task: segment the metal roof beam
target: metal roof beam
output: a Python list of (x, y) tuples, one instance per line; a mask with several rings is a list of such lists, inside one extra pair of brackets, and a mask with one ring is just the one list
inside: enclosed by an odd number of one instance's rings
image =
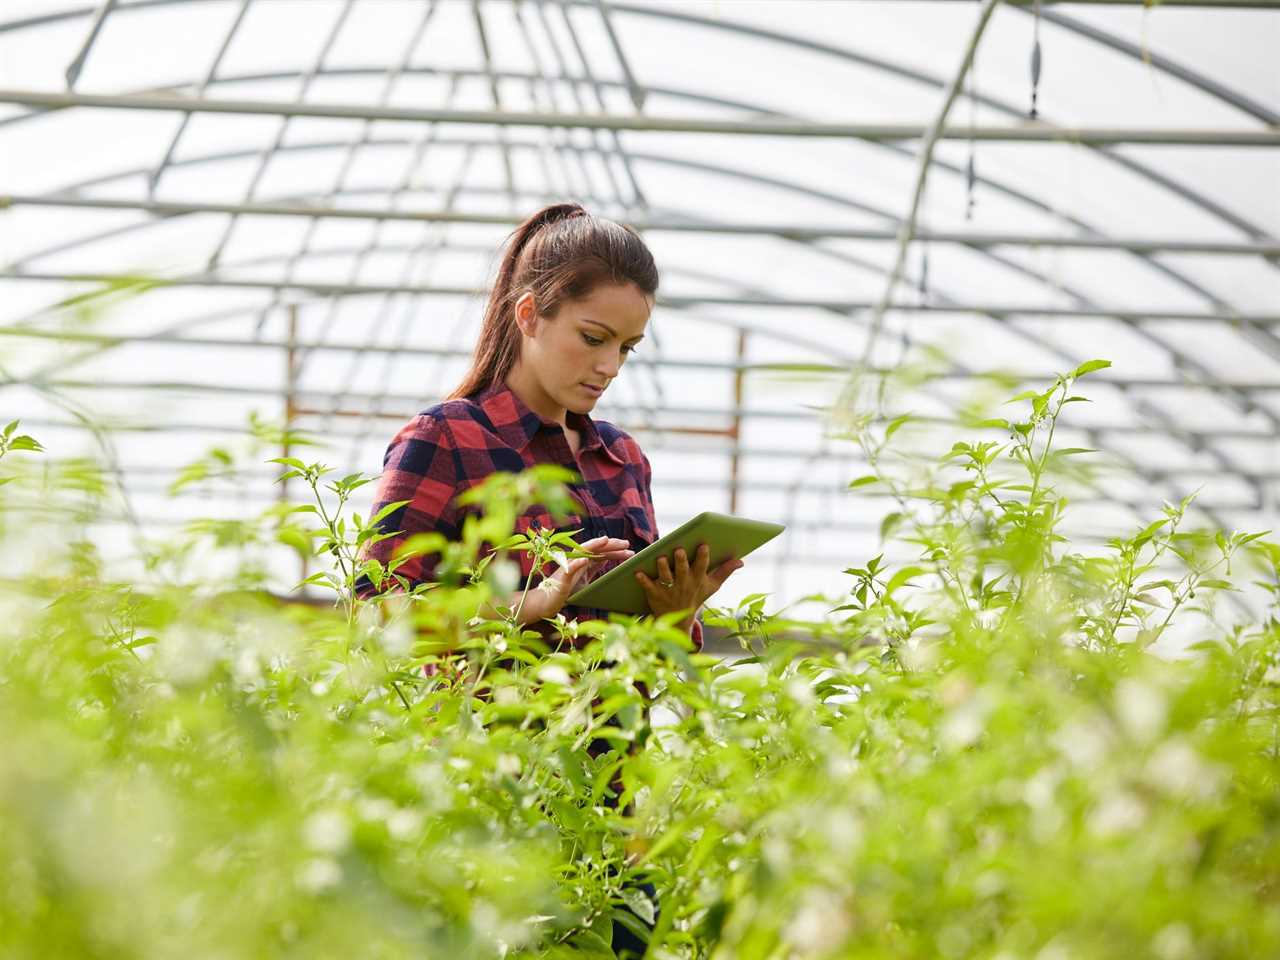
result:
[[(53, 389), (166, 391), (211, 394), (283, 397), (286, 392), (275, 386), (225, 385), (184, 381), (114, 381), (41, 378), (36, 380), (0, 379), (0, 389), (12, 386), (28, 386)], [(772, 408), (704, 408), (684, 406), (667, 406), (647, 412), (669, 416), (751, 417), (767, 419), (812, 419), (815, 413), (828, 408), (820, 404), (809, 404), (803, 410), (789, 411)], [(1174, 381), (1094, 376), (1092, 383), (1123, 389), (1215, 389), (1217, 385), (1202, 384)], [(347, 391), (345, 396), (359, 403), (375, 399), (411, 406), (439, 401), (425, 395), (416, 395)], [(1280, 392), (1280, 382), (1230, 383), (1231, 388), (1242, 393)], [(333, 395), (329, 392), (318, 389), (293, 391), (296, 403), (303, 406), (322, 402)], [(944, 373), (931, 378), (932, 382), (968, 383), (982, 378), (970, 374)], [(1011, 378), (1020, 383), (1046, 379), (1046, 374), (1010, 374)], [(870, 368), (873, 373), (890, 375), (895, 372), (892, 368)], [(623, 408), (606, 403), (602, 410), (624, 412)], [(1091, 425), (1083, 424), (1080, 429), (1092, 429)], [(363, 416), (366, 410), (352, 412)]]
[[(246, 431), (244, 427), (233, 424), (170, 420), (150, 423), (103, 420), (99, 425), (109, 432), (244, 435)], [(1104, 424), (1062, 425), (1061, 430), (1071, 433), (1098, 433), (1122, 436), (1169, 436), (1165, 429), (1146, 424)], [(1186, 429), (1180, 432), (1202, 440), (1215, 439), (1274, 442), (1274, 435), (1266, 431), (1225, 428), (1206, 430)], [(959, 430), (978, 429), (954, 417), (920, 415), (913, 415), (914, 422)], [(369, 411), (367, 417), (371, 420), (403, 423), (417, 414), (406, 409)], [(86, 429), (84, 423), (23, 417), (22, 424), (33, 427)], [(647, 424), (618, 420), (618, 425), (630, 432), (667, 432)], [(336, 425), (329, 431), (333, 437), (345, 438), (368, 435), (354, 431), (340, 429)], [(778, 447), (776, 455), (809, 456), (814, 452), (810, 449), (789, 450)], [(684, 453), (694, 453), (699, 451), (662, 442), (657, 448)], [(794, 411), (786, 413), (788, 420), (813, 419), (809, 412)], [(749, 450), (753, 456), (773, 456), (769, 448), (756, 447)], [(712, 454), (731, 454), (732, 448), (710, 448)], [(888, 416), (873, 419), (873, 423), (883, 426), (893, 419)], [(314, 416), (304, 410), (295, 419), (295, 424)], [(729, 416), (733, 411), (719, 411)], [(299, 427), (304, 432), (311, 432), (305, 427)]]
[[(325, 283), (303, 280), (269, 280), (228, 278), (205, 274), (169, 278), (102, 272), (0, 271), (0, 279), (57, 282), (124, 284), (135, 282), (154, 287), (198, 287), (271, 290), (288, 289), (304, 291), (323, 296), (374, 295), (388, 292), (471, 297), (488, 296), (485, 288), (398, 284)], [(1280, 313), (1243, 312), (1226, 314), (1158, 308), (1072, 308), (1023, 304), (921, 304), (895, 303), (888, 306), (890, 312), (921, 314), (952, 314), (979, 313), (1003, 319), (1012, 317), (1109, 318), (1132, 321), (1162, 321), (1244, 324), (1268, 326), (1280, 325)], [(674, 308), (708, 305), (807, 308), (849, 313), (872, 309), (875, 302), (798, 298), (697, 295), (659, 295), (658, 304)]]
[[(512, 215), (446, 211), (433, 211), (278, 202), (232, 203), (92, 197), (63, 194), (31, 195), (0, 195), (0, 209), (22, 206), (136, 211), (162, 217), (207, 213), (218, 214), (345, 219), (507, 226), (519, 225), (521, 218)], [(1255, 242), (1208, 241), (1149, 238), (1047, 235), (1019, 233), (917, 230), (911, 235), (915, 242), (953, 243), (977, 247), (1018, 246), (1122, 251), (1136, 253), (1190, 253), (1280, 256), (1280, 239)], [(639, 231), (743, 236), (755, 235), (804, 240), (820, 239), (890, 241), (897, 240), (897, 231), (885, 228), (849, 228), (772, 223), (713, 223), (631, 218), (626, 222)]]
[[(796, 489), (791, 483), (763, 480), (747, 480), (739, 482), (743, 490), (760, 493), (786, 493), (799, 492), (853, 500), (870, 499), (882, 500), (891, 499), (896, 495), (889, 491), (865, 487), (853, 489), (844, 484), (812, 484)], [(1070, 497), (1072, 505), (1106, 505), (1130, 509), (1139, 515), (1158, 512), (1163, 502), (1156, 498), (1109, 498), (1093, 496), (1074, 495)], [(699, 476), (672, 476), (668, 474), (661, 483), (684, 490), (724, 490), (723, 481)], [(148, 493), (167, 493), (168, 484), (155, 484), (150, 482), (157, 472), (155, 466), (140, 466), (136, 472), (143, 483), (131, 482), (131, 492)], [(1230, 501), (1207, 502), (1198, 497), (1194, 505), (1201, 510), (1236, 510), (1255, 513), (1259, 508), (1249, 504)], [(266, 500), (278, 500), (278, 491), (267, 488), (254, 493), (252, 488), (243, 488), (236, 495), (243, 501), (259, 496)], [(258, 477), (263, 480), (274, 480), (278, 473), (259, 472)], [(238, 470), (235, 476), (243, 478), (252, 473), (247, 470)], [(128, 468), (116, 467), (120, 474), (127, 472)]]
[[(291, 118), (347, 119), (500, 126), (563, 127), (620, 131), (901, 141), (922, 139), (930, 132), (924, 124), (848, 123), (763, 119), (714, 120), (644, 115), (612, 116), (596, 114), (490, 110), (460, 110), (377, 106), (370, 104), (313, 103), (199, 98), (161, 94), (91, 94), (0, 87), (0, 103), (20, 104), (42, 110), (89, 108), (276, 116)], [(986, 126), (959, 125), (939, 130), (937, 140), (1050, 143), (1178, 145), (1187, 146), (1280, 147), (1280, 128), (1272, 126), (1257, 130), (1213, 129), (1062, 127), (1042, 122), (1028, 122), (1022, 125)]]
[[(158, 334), (119, 335), (0, 326), (0, 338), (11, 337), (69, 343), (87, 343), (113, 346), (150, 344), (199, 348), (262, 349), (441, 357), (468, 359), (474, 355), (471, 349), (397, 345), (388, 346), (362, 343), (343, 343), (330, 341), (241, 340), (232, 338), (192, 337)], [(712, 360), (693, 360), (665, 357), (655, 362), (658, 368), (767, 374), (786, 373), (792, 368), (799, 373), (812, 372), (815, 377), (847, 370), (844, 364), (815, 365), (801, 360), (790, 363), (768, 364)], [(1213, 389), (1215, 385), (1151, 378), (1125, 378), (1103, 375), (1093, 377), (1092, 382), (1120, 387)], [(1022, 383), (1049, 378), (1052, 374), (1032, 371), (1000, 373), (954, 371), (928, 379), (953, 382), (1006, 378)], [(1261, 383), (1228, 385), (1241, 389), (1259, 391), (1280, 389), (1280, 383)], [(891, 369), (885, 368), (877, 372), (892, 373)]]

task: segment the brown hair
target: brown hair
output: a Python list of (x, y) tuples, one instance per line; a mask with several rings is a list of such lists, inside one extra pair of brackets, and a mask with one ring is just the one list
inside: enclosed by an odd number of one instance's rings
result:
[(652, 255), (635, 229), (606, 218), (593, 215), (576, 202), (547, 205), (527, 218), (509, 237), (486, 308), (470, 371), (445, 400), (472, 397), (496, 382), (504, 381), (520, 355), (521, 333), (515, 321), (514, 303), (526, 292), (532, 292), (538, 315), (552, 319), (564, 301), (586, 298), (598, 285), (634, 283), (647, 297), (655, 295), (660, 278)]

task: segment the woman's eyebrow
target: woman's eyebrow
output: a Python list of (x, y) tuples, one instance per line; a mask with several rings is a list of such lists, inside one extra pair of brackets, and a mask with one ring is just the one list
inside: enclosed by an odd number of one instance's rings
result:
[[(596, 320), (588, 318), (583, 318), (584, 322), (592, 323), (604, 328), (606, 330), (612, 335), (616, 337), (617, 333), (610, 327), (608, 325)], [(645, 339), (643, 334), (631, 339), (633, 339), (637, 341)]]

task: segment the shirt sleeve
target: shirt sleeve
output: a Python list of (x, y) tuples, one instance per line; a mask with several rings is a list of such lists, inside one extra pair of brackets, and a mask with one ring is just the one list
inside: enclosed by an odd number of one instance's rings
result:
[[(641, 452), (642, 468), (642, 481), (640, 487), (642, 501), (649, 527), (653, 532), (655, 540), (661, 537), (656, 521), (656, 515), (651, 493), (652, 468), (647, 456)], [(696, 650), (701, 651), (704, 645), (704, 627), (700, 617), (700, 611), (695, 611), (690, 630), (690, 636)]]
[[(378, 521), (379, 532), (395, 534), (361, 549), (359, 560), (375, 559), (385, 565), (391, 562), (397, 549), (415, 534), (437, 532), (454, 541), (460, 536), (461, 511), (453, 501), (459, 489), (460, 477), (451, 433), (445, 420), (432, 416), (418, 416), (399, 431), (390, 444), (384, 457), (384, 468), (376, 487), (370, 516), (374, 516), (389, 503), (410, 501)], [(407, 580), (410, 587), (433, 579), (440, 556), (435, 552), (413, 557), (401, 564), (395, 572)], [(376, 592), (369, 578), (363, 576), (356, 582), (356, 593), (366, 598)]]

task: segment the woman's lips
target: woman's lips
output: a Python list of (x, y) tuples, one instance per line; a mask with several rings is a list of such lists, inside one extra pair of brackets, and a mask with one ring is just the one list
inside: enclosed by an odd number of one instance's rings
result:
[(583, 388), (594, 396), (598, 397), (602, 395), (604, 389), (585, 384), (581, 384)]

